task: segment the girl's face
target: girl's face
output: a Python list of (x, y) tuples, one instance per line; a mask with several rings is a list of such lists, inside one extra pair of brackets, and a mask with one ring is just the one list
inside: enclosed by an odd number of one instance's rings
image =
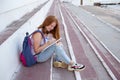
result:
[(55, 28), (56, 24), (56, 22), (52, 22), (49, 26), (46, 26), (47, 31), (49, 32)]

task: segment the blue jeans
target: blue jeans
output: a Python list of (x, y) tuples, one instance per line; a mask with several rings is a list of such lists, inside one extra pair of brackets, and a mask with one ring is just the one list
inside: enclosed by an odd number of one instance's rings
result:
[(46, 49), (45, 51), (41, 52), (39, 52), (41, 53), (37, 55), (37, 62), (45, 62), (46, 61), (53, 56), (54, 52), (55, 54), (56, 58), (55, 56), (56, 60), (60, 60), (65, 62), (66, 64), (70, 64), (70, 60), (71, 61), (69, 57), (67, 55), (62, 46), (59, 46), (55, 44), (56, 45), (53, 45)]

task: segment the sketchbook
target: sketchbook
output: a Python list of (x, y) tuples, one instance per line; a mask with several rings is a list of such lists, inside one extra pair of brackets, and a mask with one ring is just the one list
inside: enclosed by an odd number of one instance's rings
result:
[(53, 43), (48, 46), (42, 50), (42, 52), (48, 48), (56, 43), (62, 39), (63, 38), (61, 38), (57, 40)]

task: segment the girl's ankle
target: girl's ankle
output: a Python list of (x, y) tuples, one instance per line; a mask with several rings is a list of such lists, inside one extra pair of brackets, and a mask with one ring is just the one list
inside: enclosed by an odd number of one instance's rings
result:
[(72, 60), (69, 65), (73, 65), (74, 63)]

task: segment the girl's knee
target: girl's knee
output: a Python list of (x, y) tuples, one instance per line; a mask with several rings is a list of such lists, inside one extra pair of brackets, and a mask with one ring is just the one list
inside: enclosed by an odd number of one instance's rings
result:
[(62, 46), (55, 44), (50, 47), (52, 47), (56, 49), (62, 48), (60, 47)]
[(56, 48), (61, 49), (62, 49), (64, 48), (60, 45), (56, 45)]

